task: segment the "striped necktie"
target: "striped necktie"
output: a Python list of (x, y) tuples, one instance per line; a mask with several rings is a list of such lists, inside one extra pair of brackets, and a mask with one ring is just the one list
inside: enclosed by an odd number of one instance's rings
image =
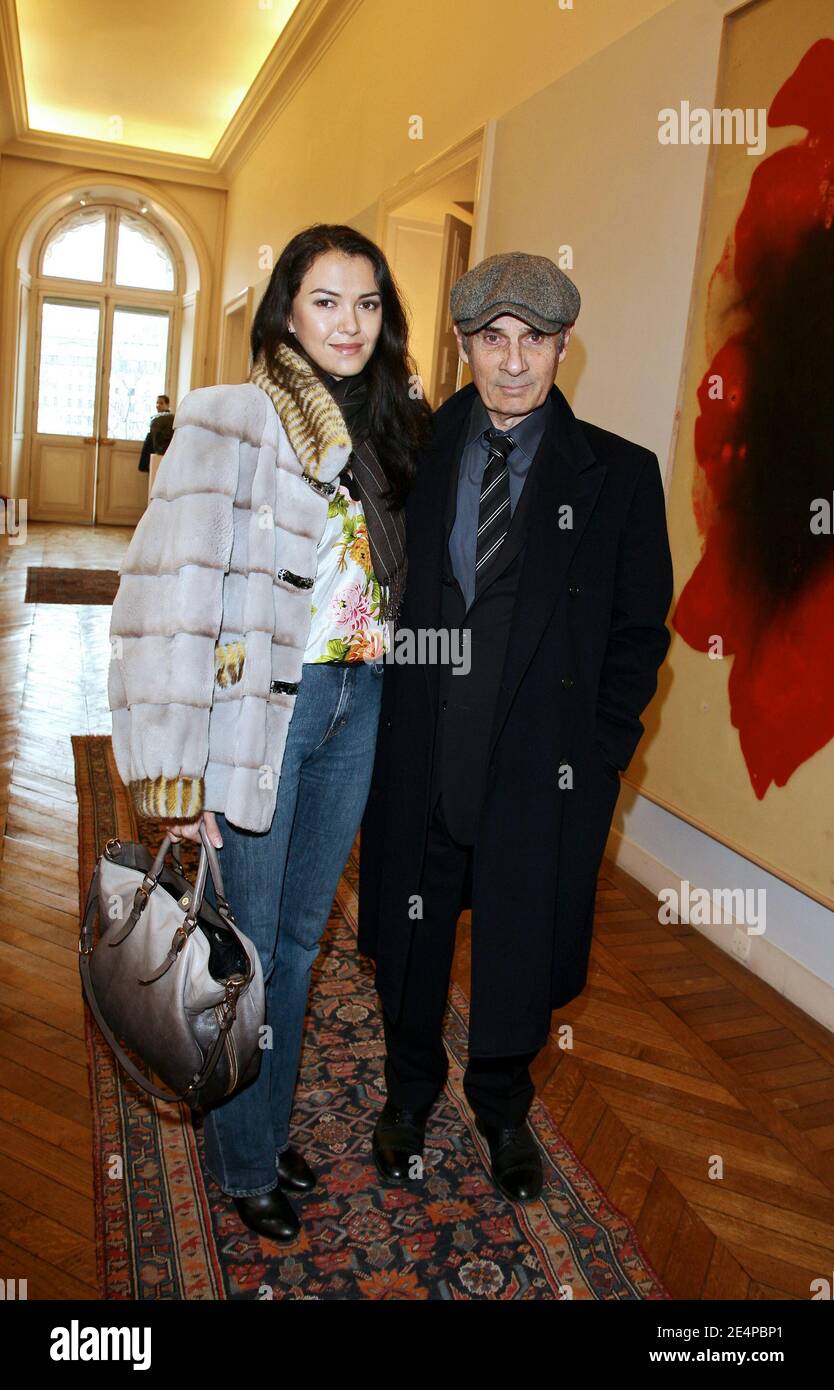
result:
[(508, 457), (516, 445), (510, 434), (504, 434), (494, 429), (488, 429), (484, 432), (489, 445), (489, 453), (481, 485), (476, 552), (475, 577), (477, 582), (484, 568), (495, 555), (507, 535), (511, 520)]

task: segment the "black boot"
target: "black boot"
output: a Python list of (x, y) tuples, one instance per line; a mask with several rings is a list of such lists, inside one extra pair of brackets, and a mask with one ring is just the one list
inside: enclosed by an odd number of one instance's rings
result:
[(372, 1142), (372, 1152), (377, 1171), (384, 1182), (407, 1185), (421, 1180), (423, 1176), (422, 1161), (426, 1123), (430, 1107), (419, 1110), (397, 1107), (387, 1100), (374, 1127)]
[(291, 1204), (279, 1186), (267, 1193), (233, 1198), (235, 1206), (244, 1224), (250, 1229), (276, 1242), (285, 1243), (295, 1240), (300, 1230), (300, 1221)]
[(302, 1155), (291, 1146), (277, 1156), (276, 1166), (279, 1185), (287, 1192), (306, 1193), (314, 1188), (316, 1181), (315, 1175)]
[(512, 1202), (525, 1202), (534, 1200), (540, 1196), (543, 1184), (543, 1176), (540, 1152), (527, 1123), (515, 1127), (487, 1125), (476, 1117), (477, 1128), (486, 1137), (490, 1153), (493, 1179), (501, 1192)]

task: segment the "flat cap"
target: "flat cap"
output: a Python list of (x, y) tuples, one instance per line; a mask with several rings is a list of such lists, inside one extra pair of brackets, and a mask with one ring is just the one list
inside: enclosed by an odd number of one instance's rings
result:
[(464, 333), (476, 332), (501, 314), (513, 314), (541, 331), (551, 333), (576, 320), (580, 307), (580, 295), (574, 283), (549, 258), (522, 252), (510, 252), (489, 257), (468, 271), (453, 285), (450, 296), (450, 308), (453, 319)]

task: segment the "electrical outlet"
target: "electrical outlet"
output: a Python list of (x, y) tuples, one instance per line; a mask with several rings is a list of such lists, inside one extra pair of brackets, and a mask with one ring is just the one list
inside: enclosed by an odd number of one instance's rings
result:
[(749, 959), (751, 947), (750, 937), (745, 927), (737, 926), (734, 931), (732, 946), (733, 955), (738, 959), (745, 962)]

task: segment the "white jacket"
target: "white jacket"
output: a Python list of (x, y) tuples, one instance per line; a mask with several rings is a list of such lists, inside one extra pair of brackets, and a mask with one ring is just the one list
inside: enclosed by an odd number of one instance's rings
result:
[(234, 825), (259, 832), (270, 828), (284, 751), (309, 632), (318, 542), (324, 529), (333, 482), (350, 456), (350, 436), (335, 401), (298, 355), (283, 347), (281, 385), (217, 386), (193, 390), (176, 409), (174, 437), (160, 464), (147, 506), (129, 545), (112, 611), (108, 690), (115, 761), (141, 815), (165, 818), (195, 817), (203, 810), (222, 811)]

